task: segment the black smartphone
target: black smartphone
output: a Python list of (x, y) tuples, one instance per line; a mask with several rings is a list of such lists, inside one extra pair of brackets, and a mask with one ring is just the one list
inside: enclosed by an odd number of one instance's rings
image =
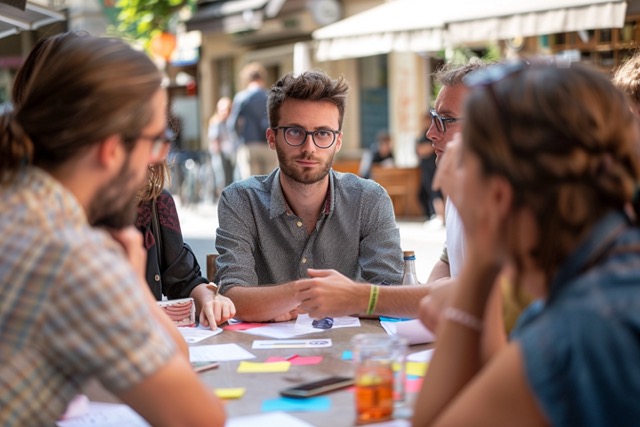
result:
[(309, 397), (318, 395), (343, 388), (350, 386), (354, 384), (354, 379), (350, 377), (335, 376), (320, 380), (303, 384), (285, 389), (280, 391), (280, 395), (288, 397)]

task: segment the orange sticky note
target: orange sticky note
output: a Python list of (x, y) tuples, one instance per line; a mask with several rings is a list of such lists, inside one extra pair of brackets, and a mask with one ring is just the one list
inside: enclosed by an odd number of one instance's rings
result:
[(236, 372), (241, 373), (274, 373), (287, 372), (292, 364), (288, 361), (268, 363), (253, 362), (241, 361)]

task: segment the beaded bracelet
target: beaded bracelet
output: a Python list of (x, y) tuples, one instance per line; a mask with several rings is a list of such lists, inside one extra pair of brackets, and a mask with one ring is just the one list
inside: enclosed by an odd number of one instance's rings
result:
[(475, 316), (462, 310), (452, 307), (447, 307), (444, 311), (443, 315), (445, 319), (449, 320), (458, 324), (464, 326), (477, 332), (482, 332), (483, 324), (481, 320)]
[(379, 290), (379, 286), (375, 285), (372, 285), (370, 291), (370, 292), (367, 311), (366, 315), (371, 315), (374, 313), (377, 303)]

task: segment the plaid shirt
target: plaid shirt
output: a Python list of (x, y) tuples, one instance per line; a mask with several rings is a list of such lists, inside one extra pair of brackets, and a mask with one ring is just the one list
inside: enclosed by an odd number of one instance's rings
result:
[(45, 172), (35, 168), (27, 168), (15, 181), (0, 189), (0, 205), (3, 213), (0, 217), (0, 283), (2, 294), (0, 301), (0, 425), (52, 425), (90, 377), (96, 377), (108, 390), (115, 391), (124, 390), (138, 383), (164, 365), (176, 351), (174, 343), (154, 322), (144, 298), (142, 284), (126, 260), (121, 247), (104, 232), (93, 228), (87, 222), (85, 212), (71, 193)]
[(329, 190), (325, 207), (318, 220), (314, 231), (309, 236), (301, 218), (291, 211), (284, 197), (279, 178), (280, 171), (277, 169), (269, 175), (253, 177), (231, 185), (223, 191), (218, 207), (219, 226), (216, 237), (216, 247), (218, 252), (216, 281), (221, 287), (223, 293), (235, 285), (251, 286), (286, 283), (306, 276), (307, 268), (334, 269), (354, 280), (381, 283), (401, 284), (403, 264), (399, 230), (395, 221), (392, 203), (385, 190), (376, 182), (331, 170)]

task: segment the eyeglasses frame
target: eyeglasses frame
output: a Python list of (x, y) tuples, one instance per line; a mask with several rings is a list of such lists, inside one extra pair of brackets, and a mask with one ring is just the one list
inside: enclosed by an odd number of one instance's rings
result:
[[(335, 143), (337, 139), (337, 135), (341, 134), (343, 132), (340, 130), (326, 129), (318, 129), (313, 131), (309, 131), (304, 128), (300, 126), (279, 126), (275, 127), (270, 128), (275, 131), (279, 130), (283, 130), (283, 139), (289, 146), (296, 147), (303, 145), (307, 140), (309, 135), (311, 135), (313, 144), (317, 147), (321, 149), (328, 149), (332, 147)], [(332, 143), (325, 147), (318, 145), (315, 139), (315, 133), (321, 131), (325, 132), (329, 132), (333, 134), (333, 138)], [(289, 142), (286, 136), (286, 132), (290, 129), (298, 129), (306, 134), (299, 144), (293, 144)]]
[(446, 117), (442, 117), (434, 108), (430, 108), (429, 112), (432, 122), (435, 126), (438, 131), (444, 135), (447, 131), (446, 127), (447, 123), (452, 124), (456, 123), (463, 120), (463, 118)]

